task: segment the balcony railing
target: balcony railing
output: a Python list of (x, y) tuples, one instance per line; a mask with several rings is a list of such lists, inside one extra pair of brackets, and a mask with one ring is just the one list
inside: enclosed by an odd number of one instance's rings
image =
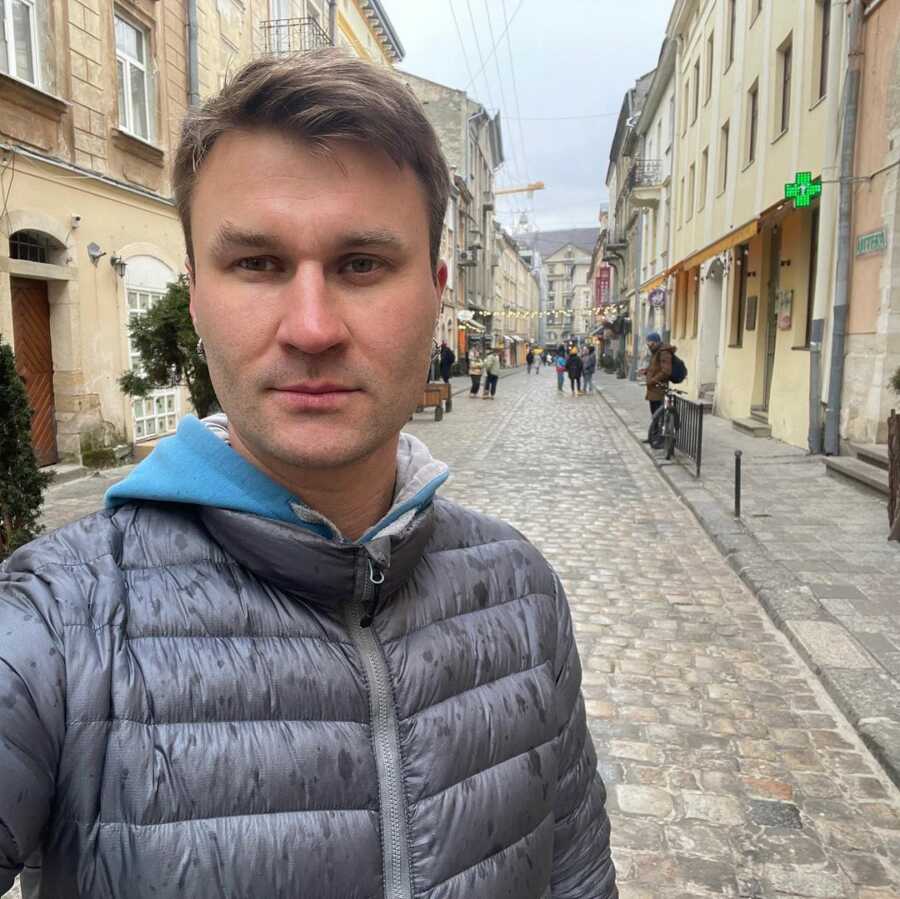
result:
[(263, 21), (261, 25), (265, 54), (278, 56), (300, 54), (331, 45), (331, 38), (314, 17), (277, 19)]
[(627, 184), (628, 190), (632, 190), (637, 187), (646, 187), (660, 185), (663, 180), (663, 161), (658, 159), (637, 158), (629, 172)]

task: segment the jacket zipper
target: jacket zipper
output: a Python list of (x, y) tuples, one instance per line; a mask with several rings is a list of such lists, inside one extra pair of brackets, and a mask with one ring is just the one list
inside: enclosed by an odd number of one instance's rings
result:
[(345, 624), (362, 660), (368, 684), (370, 718), (378, 781), (382, 843), (385, 899), (412, 899), (413, 894), (410, 868), (406, 804), (401, 773), (399, 728), (394, 705), (387, 664), (382, 647), (372, 626), (385, 573), (369, 558), (368, 567), (360, 597), (346, 607)]

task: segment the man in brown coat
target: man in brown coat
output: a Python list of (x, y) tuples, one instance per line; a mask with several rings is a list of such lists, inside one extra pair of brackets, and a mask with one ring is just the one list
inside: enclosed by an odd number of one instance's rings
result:
[(659, 334), (655, 331), (647, 335), (646, 341), (652, 355), (649, 366), (646, 370), (646, 398), (649, 402), (652, 416), (662, 405), (672, 372), (672, 360), (677, 348), (670, 345), (664, 345)]

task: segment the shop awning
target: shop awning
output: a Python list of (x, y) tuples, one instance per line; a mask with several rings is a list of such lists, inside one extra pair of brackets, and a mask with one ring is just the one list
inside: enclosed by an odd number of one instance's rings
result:
[(670, 267), (658, 275), (641, 285), (640, 292), (649, 292), (663, 286), (667, 278), (678, 271), (681, 267), (680, 263)]
[(459, 320), (459, 326), (464, 329), (470, 331), (481, 333), (485, 332), (485, 327), (474, 320)]
[(759, 219), (754, 220), (728, 234), (682, 261), (679, 267), (684, 270), (688, 271), (698, 266), (703, 262), (712, 257), (728, 250), (753, 238), (759, 232)]

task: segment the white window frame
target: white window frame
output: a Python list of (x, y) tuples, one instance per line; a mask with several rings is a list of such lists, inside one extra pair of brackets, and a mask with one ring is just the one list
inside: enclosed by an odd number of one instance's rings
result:
[[(7, 48), (8, 60), (8, 69), (7, 74), (36, 87), (40, 86), (41, 63), (37, 27), (37, 12), (35, 0), (4, 0), (3, 6), (4, 14), (0, 27), (2, 27)], [(31, 41), (33, 80), (28, 79), (17, 72), (16, 48), (13, 21), (12, 2), (19, 2), (29, 9), (29, 18)]]
[[(154, 439), (174, 432), (181, 417), (180, 400), (180, 390), (177, 388), (152, 390), (146, 398), (132, 398), (132, 418), (134, 439), (135, 443)], [(136, 287), (130, 287), (125, 290), (129, 324), (136, 318), (146, 314), (153, 305), (165, 295), (165, 291)], [(129, 338), (129, 367), (133, 370), (140, 368), (139, 361), (133, 345)], [(159, 411), (160, 402), (163, 408)]]
[[(116, 41), (116, 61), (122, 63), (124, 82), (122, 93), (124, 98), (124, 109), (119, 109), (119, 128), (140, 139), (148, 142), (152, 141), (154, 132), (153, 126), (154, 112), (152, 107), (151, 74), (149, 63), (150, 40), (148, 29), (115, 10), (114, 15), (114, 25), (119, 20), (127, 26), (134, 29), (140, 36), (143, 43), (143, 62), (119, 48)], [(146, 134), (142, 135), (135, 126), (131, 87), (132, 67), (142, 71), (144, 76), (144, 96), (147, 120), (146, 125)], [(118, 70), (116, 74), (118, 87)]]

